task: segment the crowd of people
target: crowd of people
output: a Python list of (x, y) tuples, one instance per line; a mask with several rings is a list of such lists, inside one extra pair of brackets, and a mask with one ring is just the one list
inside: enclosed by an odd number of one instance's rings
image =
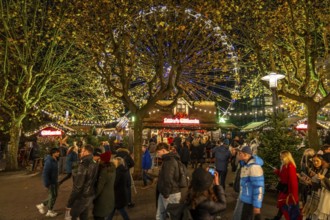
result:
[(72, 143), (74, 145), (66, 150), (65, 165), (66, 175), (59, 181), (60, 167), (60, 159), (61, 152), (60, 148), (52, 148), (45, 160), (43, 171), (43, 181), (44, 185), (48, 190), (48, 198), (41, 203), (36, 205), (39, 212), (47, 217), (54, 217), (58, 214), (53, 209), (58, 193), (58, 188), (65, 181), (72, 179), (72, 190), (66, 205), (66, 219), (79, 219), (81, 220), (88, 219), (90, 206), (93, 205), (93, 216), (95, 220), (111, 220), (117, 210), (125, 220), (130, 219), (126, 211), (126, 207), (134, 207), (131, 197), (131, 176), (130, 169), (135, 165), (129, 150), (119, 144), (115, 152), (112, 152), (106, 141), (101, 146), (96, 148), (81, 141)]
[[(257, 154), (257, 150), (248, 144), (240, 137), (236, 137), (230, 142), (227, 137), (216, 142), (212, 142), (209, 137), (189, 135), (183, 141), (180, 137), (168, 138), (167, 143), (159, 142), (153, 138), (146, 144), (142, 145), (142, 171), (143, 189), (156, 185), (156, 220), (165, 220), (170, 216), (172, 220), (177, 219), (191, 219), (196, 220), (217, 219), (226, 208), (226, 198), (225, 194), (226, 180), (229, 165), (237, 175), (233, 184), (235, 191), (239, 192), (235, 209), (233, 213), (233, 220), (262, 220), (261, 211), (265, 190), (263, 167), (264, 161)], [(61, 153), (59, 148), (52, 148), (45, 161), (43, 172), (44, 186), (48, 188), (48, 198), (37, 206), (38, 212), (52, 218), (58, 214), (53, 209), (58, 193), (58, 187), (65, 181), (69, 179), (73, 180), (72, 190), (66, 206), (66, 218), (71, 219), (88, 219), (90, 206), (93, 205), (93, 216), (95, 220), (111, 220), (117, 210), (124, 220), (130, 219), (126, 209), (134, 206), (131, 197), (131, 190), (132, 178), (130, 170), (135, 164), (130, 152), (126, 147), (119, 145), (115, 150), (110, 148), (108, 143), (104, 142), (101, 147), (94, 148), (90, 145), (80, 142), (75, 144), (66, 151), (66, 175), (60, 180), (58, 179), (59, 169), (58, 160)], [(311, 149), (306, 149), (300, 163), (299, 171), (290, 152), (285, 150), (280, 153), (279, 157), (281, 162), (276, 169), (274, 166), (274, 175), (278, 175), (278, 198), (277, 203), (278, 213), (272, 220), (278, 220), (283, 217), (288, 220), (330, 220), (330, 207), (328, 203), (330, 196), (330, 171), (329, 173), (330, 145), (325, 144), (318, 153)], [(183, 186), (180, 182), (183, 175), (180, 163), (193, 169), (189, 185)], [(161, 165), (157, 176), (151, 175), (149, 171), (155, 166), (155, 157), (161, 158)], [(187, 194), (181, 195), (183, 187), (187, 187)]]

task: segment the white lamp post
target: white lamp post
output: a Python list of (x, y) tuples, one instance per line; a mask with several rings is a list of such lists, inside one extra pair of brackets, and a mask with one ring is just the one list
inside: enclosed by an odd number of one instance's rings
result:
[(277, 81), (286, 77), (282, 74), (278, 74), (274, 72), (272, 72), (267, 75), (261, 78), (261, 80), (270, 82), (269, 83), (269, 86), (272, 92), (272, 97), (273, 111), (274, 115), (276, 113), (277, 101)]

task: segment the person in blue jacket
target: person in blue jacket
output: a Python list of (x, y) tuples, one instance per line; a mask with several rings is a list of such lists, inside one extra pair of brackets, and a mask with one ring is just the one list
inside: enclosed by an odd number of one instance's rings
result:
[[(57, 213), (53, 211), (53, 208), (57, 197), (58, 191), (58, 185), (57, 187), (58, 179), (58, 159), (60, 155), (60, 152), (58, 148), (51, 148), (49, 156), (48, 154), (45, 160), (43, 172), (43, 179), (44, 185), (48, 190), (48, 199), (47, 199), (40, 204), (36, 205), (37, 208), (41, 214), (45, 214), (45, 212), (47, 217), (54, 217), (58, 214)], [(46, 207), (48, 208), (48, 212), (46, 213)]]
[(142, 156), (142, 167), (143, 181), (144, 187), (147, 187), (148, 184), (147, 183), (149, 179), (152, 183), (153, 182), (153, 178), (152, 177), (148, 175), (148, 170), (151, 169), (152, 163), (152, 159), (149, 151), (147, 146), (143, 145), (142, 148), (143, 155)]
[(251, 149), (249, 146), (245, 146), (238, 150), (238, 156), (241, 162), (240, 188), (240, 192), (238, 200), (235, 209), (234, 213), (233, 220), (261, 220), (261, 214), (260, 212), (264, 195), (264, 176), (262, 166), (264, 162), (261, 158), (253, 154)]
[(79, 158), (78, 153), (78, 147), (75, 142), (74, 142), (73, 146), (70, 147), (67, 152), (66, 161), (66, 166), (65, 168), (66, 172), (66, 176), (61, 180), (58, 183), (59, 186), (64, 182), (69, 179), (76, 174), (78, 167)]

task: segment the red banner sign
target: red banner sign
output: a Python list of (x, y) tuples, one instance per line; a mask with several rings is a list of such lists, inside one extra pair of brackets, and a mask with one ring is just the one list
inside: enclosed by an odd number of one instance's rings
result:
[(181, 118), (180, 118), (164, 118), (163, 123), (168, 124), (198, 124), (200, 123), (198, 119)]
[(63, 133), (59, 130), (42, 130), (41, 133), (42, 136), (61, 136), (62, 134)]

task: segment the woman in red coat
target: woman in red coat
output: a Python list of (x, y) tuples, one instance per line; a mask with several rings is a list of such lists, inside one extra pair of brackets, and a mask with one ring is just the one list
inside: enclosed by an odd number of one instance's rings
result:
[(298, 196), (298, 180), (296, 170), (296, 165), (294, 160), (290, 152), (286, 150), (280, 152), (280, 158), (282, 162), (281, 168), (274, 171), (279, 177), (279, 183), (277, 188), (279, 192), (277, 205), (279, 209), (284, 216), (286, 220), (296, 220), (300, 219), (300, 214)]

